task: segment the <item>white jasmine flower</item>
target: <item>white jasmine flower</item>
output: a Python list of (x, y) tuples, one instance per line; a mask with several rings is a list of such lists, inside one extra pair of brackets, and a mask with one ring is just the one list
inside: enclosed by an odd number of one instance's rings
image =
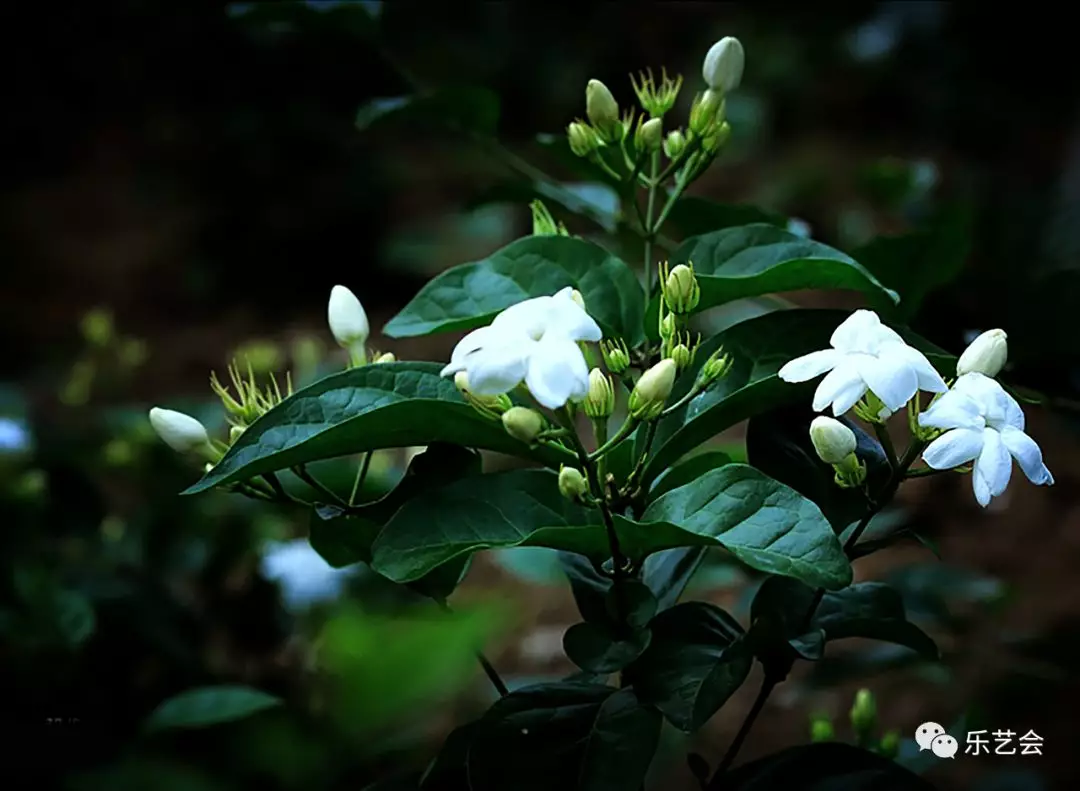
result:
[(844, 414), (869, 391), (878, 397), (890, 414), (899, 410), (920, 390), (943, 394), (948, 388), (944, 381), (922, 353), (906, 344), (896, 332), (882, 324), (877, 314), (869, 310), (857, 310), (834, 331), (830, 339), (832, 348), (811, 353), (786, 363), (777, 374), (782, 380), (793, 383), (808, 381), (821, 374), (829, 372), (818, 386), (813, 399), (813, 409), (820, 412), (831, 404), (835, 417)]
[(921, 426), (947, 430), (926, 448), (922, 458), (932, 469), (947, 470), (974, 461), (972, 483), (976, 499), (981, 506), (987, 506), (992, 498), (1002, 494), (1011, 480), (1012, 458), (1016, 459), (1025, 475), (1036, 485), (1053, 485), (1054, 479), (1043, 461), (1041, 449), (1025, 432), (1025, 418), (1020, 406), (994, 379), (975, 372), (960, 377), (949, 391), (936, 400), (918, 419)]
[(745, 54), (743, 46), (737, 38), (731, 37), (725, 37), (718, 41), (708, 50), (703, 63), (703, 78), (710, 89), (729, 93), (737, 88), (741, 82), (745, 64)]
[(507, 393), (523, 381), (537, 402), (550, 409), (562, 407), (569, 400), (581, 401), (587, 395), (589, 387), (589, 369), (577, 342), (602, 340), (602, 331), (577, 300), (574, 289), (567, 287), (554, 295), (530, 299), (514, 305), (499, 313), (490, 325), (470, 332), (455, 346), (449, 363), (442, 371), (442, 376), (450, 376), (464, 370), (467, 374), (470, 391), (476, 395), (489, 396)]
[(184, 453), (204, 448), (211, 443), (206, 429), (200, 421), (189, 415), (177, 411), (154, 407), (149, 412), (149, 420), (154, 430), (162, 440), (177, 452)]
[(328, 324), (335, 339), (341, 346), (348, 348), (364, 345), (370, 334), (370, 328), (368, 318), (362, 304), (352, 291), (341, 285), (334, 285), (329, 298), (327, 312)]
[(278, 584), (281, 590), (283, 600), (290, 609), (303, 609), (317, 602), (332, 601), (340, 596), (349, 577), (355, 573), (355, 567), (333, 568), (313, 549), (307, 539), (297, 539), (283, 542), (268, 542), (263, 552), (260, 565), (262, 574), (265, 578)]

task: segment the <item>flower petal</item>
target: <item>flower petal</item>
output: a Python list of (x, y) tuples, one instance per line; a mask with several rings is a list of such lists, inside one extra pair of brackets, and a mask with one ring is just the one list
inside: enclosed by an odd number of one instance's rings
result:
[(1006, 427), (1000, 433), (1001, 439), (1008, 451), (1017, 462), (1028, 479), (1036, 485), (1053, 485), (1054, 479), (1044, 462), (1041, 450), (1035, 441), (1021, 430), (1011, 427)]
[(925, 391), (935, 393), (943, 393), (947, 391), (948, 387), (944, 380), (923, 353), (900, 340), (898, 335), (898, 342), (891, 342), (883, 343), (879, 348), (877, 353), (879, 357), (889, 356), (904, 360), (914, 371), (918, 380), (918, 388)]
[(868, 387), (885, 405), (893, 413), (901, 408), (914, 396), (918, 389), (918, 379), (916, 373), (905, 360), (899, 357), (885, 355), (878, 357), (860, 354), (851, 356), (861, 377)]
[(468, 375), (469, 388), (475, 395), (499, 395), (507, 392), (516, 386), (524, 379), (527, 369), (529, 354), (536, 345), (524, 339), (518, 339), (502, 345), (486, 347), (470, 355), (467, 360), (466, 370)]
[(573, 289), (568, 287), (557, 293), (552, 299), (550, 312), (545, 332), (559, 335), (573, 341), (588, 341), (597, 342), (602, 339), (603, 333), (596, 322), (571, 296)]
[(982, 478), (985, 482), (992, 498), (1001, 495), (1006, 489), (1011, 477), (1012, 467), (1012, 459), (997, 430), (987, 427), (983, 432), (983, 449), (975, 463), (973, 475)]
[(981, 405), (966, 394), (953, 390), (939, 396), (918, 418), (919, 425), (923, 427), (945, 429), (962, 429), (983, 430), (986, 421), (981, 417)]
[(864, 309), (855, 311), (836, 328), (830, 338), (830, 345), (837, 350), (844, 352), (868, 352), (873, 344), (877, 342), (878, 334), (882, 326), (879, 317), (875, 312)]
[(827, 349), (813, 352), (790, 361), (780, 368), (778, 375), (781, 380), (794, 383), (807, 381), (834, 368), (843, 358), (843, 354), (835, 349)]
[(450, 362), (443, 370), (442, 375), (444, 376), (450, 373), (455, 373), (466, 368), (464, 364), (467, 356), (489, 344), (498, 340), (498, 335), (492, 331), (491, 327), (481, 327), (465, 335), (458, 343), (452, 351)]
[(547, 338), (536, 344), (529, 359), (525, 382), (531, 394), (544, 408), (555, 409), (564, 406), (568, 400), (584, 398), (589, 388), (588, 366), (580, 349), (575, 342), (558, 336)]
[(536, 340), (542, 335), (550, 322), (550, 318), (553, 308), (553, 298), (549, 296), (543, 296), (525, 300), (510, 306), (498, 314), (490, 325), (490, 329), (501, 334), (510, 333), (520, 334)]
[(825, 377), (819, 384), (815, 392), (812, 404), (814, 411), (822, 411), (831, 403), (840, 398), (842, 402), (847, 400), (851, 393), (857, 392), (851, 403), (853, 404), (865, 393), (866, 387), (862, 379), (859, 375), (855, 363), (847, 357), (841, 357), (839, 362)]
[(927, 466), (937, 470), (949, 470), (967, 463), (979, 457), (983, 449), (984, 439), (982, 431), (961, 428), (948, 431), (933, 441), (923, 452), (923, 459)]

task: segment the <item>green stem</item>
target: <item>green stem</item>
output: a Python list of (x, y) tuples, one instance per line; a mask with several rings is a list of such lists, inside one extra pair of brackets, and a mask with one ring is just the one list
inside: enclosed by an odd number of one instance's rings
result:
[(906, 474), (907, 479), (926, 477), (944, 472), (946, 470), (939, 470), (929, 467), (925, 467), (915, 470), (909, 470)]
[(604, 455), (628, 437), (638, 425), (638, 421), (628, 417), (616, 434), (590, 454), (586, 455), (590, 462), (598, 460)]
[(653, 233), (656, 233), (662, 226), (667, 219), (675, 204), (682, 195), (689, 183), (689, 178), (690, 170), (681, 172), (675, 187), (664, 206), (659, 216), (653, 226)]
[(877, 437), (885, 452), (890, 467), (894, 472), (898, 467), (898, 461), (893, 443), (886, 426), (880, 423), (873, 423), (874, 430)]
[(656, 177), (659, 164), (659, 152), (652, 152), (650, 164), (650, 183), (648, 189), (647, 203), (644, 226), (644, 273), (645, 299), (647, 304), (650, 299), (651, 295), (651, 271), (653, 251), (653, 245), (658, 226), (653, 223), (658, 182)]
[(699, 388), (696, 383), (684, 396), (674, 403), (664, 409), (658, 417), (662, 418), (666, 417), (687, 404), (694, 398), (701, 393), (702, 388)]
[(362, 460), (358, 468), (357, 472), (348, 501), (348, 506), (353, 507), (357, 494), (366, 478), (374, 452), (369, 451), (363, 455)]
[(667, 180), (670, 176), (686, 163), (692, 155), (696, 153), (701, 146), (702, 138), (696, 137), (688, 143), (681, 155), (670, 163), (659, 176), (654, 178), (655, 183), (660, 184)]
[(348, 508), (350, 504), (345, 501), (311, 475), (302, 464), (291, 468), (294, 474), (319, 494), (325, 498), (326, 504), (342, 506)]
[[(501, 697), (505, 697), (510, 694), (509, 689), (498, 672), (482, 651), (476, 651), (476, 656), (478, 661), (492, 685)], [(437, 603), (442, 610), (448, 614), (452, 614), (453, 611), (445, 601), (436, 599)]]
[[(608, 439), (608, 418), (597, 418), (593, 420), (593, 426), (595, 442), (598, 448), (604, 447)], [(606, 481), (606, 455), (602, 454), (596, 460), (597, 470), (598, 476), (602, 484)], [(598, 495), (603, 496), (602, 491)]]
[(280, 500), (290, 502), (297, 502), (296, 498), (292, 497), (284, 488), (277, 476), (276, 473), (271, 472), (263, 475), (263, 479), (268, 483), (276, 496)]

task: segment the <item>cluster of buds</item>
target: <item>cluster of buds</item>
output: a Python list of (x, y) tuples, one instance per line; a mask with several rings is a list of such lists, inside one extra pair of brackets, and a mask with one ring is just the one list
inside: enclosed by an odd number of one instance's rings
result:
[[(895, 758), (899, 751), (900, 735), (896, 730), (887, 731), (879, 739), (875, 736), (878, 725), (876, 702), (871, 691), (864, 688), (857, 691), (852, 707), (849, 712), (849, 721), (857, 744), (887, 758)], [(831, 718), (826, 713), (815, 713), (810, 718), (810, 740), (815, 743), (836, 741), (837, 734)]]
[(621, 340), (609, 340), (600, 342), (600, 348), (604, 363), (608, 371), (617, 376), (621, 376), (629, 369), (631, 362), (630, 354), (625, 343)]
[(672, 359), (676, 364), (678, 371), (681, 372), (693, 363), (701, 340), (700, 333), (695, 339), (689, 332), (683, 333), (676, 332), (669, 338), (664, 340), (662, 352), (664, 357)]
[(813, 420), (809, 430), (811, 441), (818, 456), (822, 461), (834, 467), (836, 484), (842, 488), (855, 488), (862, 485), (865, 480), (867, 471), (865, 463), (859, 460), (856, 454), (857, 440), (853, 431), (838, 420), (825, 416), (819, 416)]
[(219, 379), (216, 372), (212, 372), (210, 378), (211, 389), (221, 400), (225, 408), (230, 427), (230, 443), (236, 439), (244, 429), (287, 397), (293, 393), (291, 374), (286, 373), (286, 387), (283, 393), (273, 372), (269, 376), (270, 384), (263, 388), (258, 385), (252, 365), (248, 362), (246, 379), (242, 374), (235, 360), (228, 366), (228, 373), (235, 395)]

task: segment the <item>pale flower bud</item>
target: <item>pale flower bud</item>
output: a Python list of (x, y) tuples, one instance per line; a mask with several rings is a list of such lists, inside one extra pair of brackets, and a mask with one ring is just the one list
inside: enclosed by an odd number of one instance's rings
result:
[(729, 93), (739, 86), (743, 74), (745, 62), (745, 54), (743, 46), (739, 40), (733, 37), (724, 37), (710, 48), (706, 55), (703, 65), (703, 77), (709, 88), (725, 93)]
[(690, 114), (689, 125), (690, 130), (696, 135), (705, 136), (711, 132), (715, 123), (723, 118), (725, 102), (721, 93), (712, 90), (708, 90), (696, 98), (692, 105)]
[(1003, 368), (1007, 359), (1007, 335), (1002, 329), (992, 329), (981, 334), (967, 347), (958, 360), (956, 372), (958, 377), (975, 372), (990, 377), (995, 377)]
[(646, 121), (637, 128), (634, 141), (636, 149), (640, 153), (649, 153), (657, 151), (661, 148), (663, 141), (663, 137), (662, 122), (660, 118), (652, 118)]
[(582, 157), (590, 155), (603, 144), (596, 131), (580, 120), (567, 125), (567, 139), (572, 152), (577, 156)]
[(572, 289), (570, 296), (573, 301), (583, 310), (585, 310), (585, 301), (580, 291), (576, 289)]
[(184, 453), (202, 449), (211, 443), (206, 429), (201, 422), (189, 415), (176, 411), (155, 407), (150, 410), (149, 419), (153, 428), (160, 438), (175, 451)]
[(839, 464), (855, 451), (857, 444), (856, 436), (851, 429), (836, 419), (825, 416), (818, 416), (812, 421), (809, 432), (811, 440), (819, 458), (824, 462), (830, 464)]
[(680, 372), (693, 362), (693, 350), (684, 343), (680, 342), (671, 349), (669, 356), (675, 363)]
[(685, 136), (681, 130), (677, 129), (670, 132), (665, 139), (663, 146), (664, 154), (671, 160), (676, 160), (682, 153), (685, 149), (687, 142)]
[(677, 365), (672, 359), (664, 359), (643, 373), (634, 388), (629, 398), (628, 411), (634, 419), (644, 421), (658, 417), (672, 391), (677, 373)]
[(377, 356), (373, 361), (374, 364), (385, 363), (391, 363), (396, 361), (396, 357), (394, 353), (390, 352), (386, 352)]
[(600, 347), (604, 362), (609, 371), (617, 375), (624, 373), (629, 368), (630, 362), (630, 358), (629, 353), (624, 343), (620, 341), (609, 340), (601, 343)]
[(534, 410), (524, 407), (514, 406), (502, 414), (501, 420), (506, 431), (513, 437), (527, 444), (532, 444), (544, 427), (544, 419), (542, 415)]
[(601, 81), (593, 79), (588, 82), (586, 90), (586, 113), (592, 124), (606, 137), (611, 138), (618, 129), (620, 120), (619, 107), (610, 91)]
[(568, 499), (577, 502), (588, 492), (588, 484), (580, 470), (572, 467), (561, 466), (558, 478), (558, 487), (561, 494)]
[(678, 264), (668, 272), (661, 285), (662, 294), (669, 309), (673, 314), (684, 315), (690, 313), (697, 307), (700, 299), (700, 287), (695, 276), (691, 265)]
[(589, 389), (583, 404), (584, 411), (588, 417), (595, 419), (601, 419), (610, 417), (614, 410), (615, 402), (615, 395), (611, 380), (599, 368), (593, 368), (589, 375)]
[(872, 692), (867, 689), (860, 689), (857, 693), (850, 714), (851, 724), (858, 738), (861, 742), (867, 738), (876, 727), (876, 704)]
[(229, 437), (230, 445), (235, 443), (240, 437), (244, 433), (245, 427), (243, 426), (235, 425), (230, 428)]
[(672, 313), (666, 313), (661, 319), (659, 323), (659, 333), (661, 338), (665, 340), (670, 340), (676, 334), (677, 328), (675, 318)]
[(724, 353), (723, 347), (720, 347), (708, 358), (702, 366), (698, 376), (698, 385), (702, 388), (706, 387), (726, 375), (731, 369), (733, 362), (732, 358), (728, 355)]
[(335, 340), (342, 346), (348, 348), (364, 344), (370, 335), (368, 318), (360, 301), (348, 288), (337, 284), (332, 289), (328, 305), (328, 323)]

